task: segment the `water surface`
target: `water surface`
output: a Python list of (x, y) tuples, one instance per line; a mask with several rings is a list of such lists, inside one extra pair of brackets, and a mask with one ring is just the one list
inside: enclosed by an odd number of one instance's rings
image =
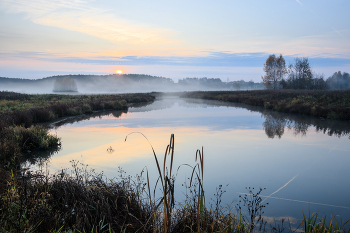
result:
[[(118, 176), (118, 166), (122, 167), (130, 175), (138, 174), (147, 166), (153, 185), (158, 174), (149, 141), (160, 159), (162, 158), (171, 134), (175, 134), (175, 155), (174, 166), (175, 170), (182, 164), (195, 165), (195, 151), (203, 147), (204, 155), (204, 184), (209, 205), (217, 187), (222, 184), (226, 192), (223, 196), (223, 205), (229, 204), (235, 206), (241, 193), (246, 193), (246, 187), (267, 188), (261, 193), (265, 203), (270, 203), (265, 209), (265, 216), (276, 219), (289, 218), (292, 223), (301, 222), (303, 212), (315, 212), (319, 211), (319, 215), (340, 215), (343, 219), (350, 220), (350, 159), (349, 122), (324, 120), (301, 115), (278, 113), (260, 107), (220, 102), (167, 97), (160, 99), (149, 105), (129, 108), (129, 112), (105, 112), (97, 113), (93, 116), (83, 116), (58, 123), (52, 131), (62, 138), (62, 149), (49, 160), (48, 166), (51, 172), (71, 166), (69, 161), (76, 160), (104, 173), (108, 177)], [(190, 167), (182, 166), (178, 171), (175, 188), (178, 202), (183, 199), (185, 190), (181, 186), (191, 174)], [(149, 143), (141, 134), (130, 134), (126, 142), (124, 137), (133, 132), (140, 132), (148, 138)]]

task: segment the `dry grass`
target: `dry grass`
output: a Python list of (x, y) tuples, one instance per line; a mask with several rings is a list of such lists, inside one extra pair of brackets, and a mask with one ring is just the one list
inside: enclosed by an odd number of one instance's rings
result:
[(350, 120), (350, 90), (342, 91), (327, 91), (305, 90), (255, 90), (253, 91), (224, 91), (202, 92), (191, 92), (183, 94), (184, 97), (191, 98), (200, 98), (214, 100), (218, 100), (230, 102), (244, 103), (249, 105), (262, 106), (267, 109), (271, 109), (282, 112), (303, 114), (318, 117), (330, 119)]

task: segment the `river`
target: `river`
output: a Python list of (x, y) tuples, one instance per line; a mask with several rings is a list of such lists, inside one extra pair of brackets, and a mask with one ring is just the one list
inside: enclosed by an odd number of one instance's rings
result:
[(216, 202), (214, 194), (220, 184), (225, 192), (222, 196), (222, 206), (236, 206), (240, 195), (247, 192), (246, 187), (267, 188), (261, 194), (264, 204), (269, 203), (264, 209), (265, 220), (271, 221), (286, 218), (294, 225), (301, 223), (303, 210), (307, 216), (309, 212), (319, 212), (319, 216), (340, 215), (344, 221), (350, 219), (350, 145), (349, 140), (350, 122), (330, 120), (324, 120), (302, 115), (280, 113), (249, 105), (190, 99), (183, 99), (169, 96), (163, 98), (159, 98), (152, 104), (132, 107), (126, 112), (101, 112), (88, 116), (81, 116), (54, 123), (51, 131), (62, 138), (62, 149), (39, 165), (34, 165), (39, 169), (46, 169), (52, 173), (70, 167), (72, 160), (85, 164), (109, 178), (119, 176), (119, 166), (129, 175), (134, 176), (147, 168), (153, 186), (158, 174), (151, 146), (154, 148), (159, 160), (163, 161), (165, 149), (169, 142), (171, 133), (175, 135), (175, 153), (173, 169), (176, 175), (175, 188), (176, 200), (181, 203), (186, 192), (182, 184), (187, 183), (192, 171), (185, 163), (194, 167), (196, 150), (204, 148), (204, 183), (207, 207)]

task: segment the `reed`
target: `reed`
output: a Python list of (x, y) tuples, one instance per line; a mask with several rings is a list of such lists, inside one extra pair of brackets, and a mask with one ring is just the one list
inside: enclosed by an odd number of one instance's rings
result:
[[(303, 217), (302, 226), (305, 233), (313, 232), (316, 233), (321, 233), (340, 232), (344, 232), (344, 228), (348, 225), (350, 220), (344, 222), (339, 216), (340, 221), (337, 221), (336, 217), (332, 215), (330, 217), (328, 220), (329, 222), (328, 224), (326, 223), (327, 219), (325, 215), (321, 218), (318, 217), (318, 212), (311, 214), (309, 213), (308, 217), (306, 218), (304, 211), (303, 213)], [(349, 232), (350, 228), (346, 231)]]
[[(158, 181), (160, 180), (161, 187), (162, 193), (162, 197), (157, 203), (155, 200), (152, 202), (151, 192), (148, 171), (147, 172), (147, 178), (148, 196), (150, 203), (151, 209), (153, 213), (154, 222), (154, 226), (157, 226), (156, 221), (157, 223), (157, 216), (158, 216), (157, 212), (159, 207), (163, 204), (163, 232), (168, 232), (171, 228), (171, 215), (175, 204), (174, 193), (174, 183), (175, 179), (172, 175), (173, 167), (173, 163), (175, 144), (174, 134), (171, 134), (170, 141), (166, 148), (163, 160), (163, 168), (162, 170), (159, 164), (158, 159), (153, 147), (146, 136), (139, 132), (133, 132), (126, 136), (125, 140), (126, 142), (128, 135), (136, 133), (140, 134), (148, 141), (153, 153), (159, 176), (157, 180), (156, 184), (154, 188), (154, 195), (155, 197), (155, 192), (157, 188)], [(167, 166), (167, 159), (170, 155), (170, 164), (171, 165)], [(153, 230), (156, 231), (156, 228)]]

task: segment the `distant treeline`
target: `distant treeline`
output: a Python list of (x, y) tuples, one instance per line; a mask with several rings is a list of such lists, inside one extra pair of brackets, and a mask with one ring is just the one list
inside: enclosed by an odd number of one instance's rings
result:
[(209, 78), (205, 77), (201, 78), (198, 78), (194, 77), (196, 78), (191, 78), (179, 79), (178, 84), (178, 85), (183, 86), (201, 86), (211, 88), (215, 88), (229, 90), (247, 90), (260, 89), (264, 89), (264, 87), (263, 83), (256, 83), (252, 81), (253, 80), (247, 82), (243, 80), (227, 82), (223, 82), (220, 78)]
[[(53, 91), (77, 91), (83, 93), (127, 93), (150, 92), (154, 91), (163, 92), (175, 91), (218, 90), (251, 90), (274, 89), (294, 89), (317, 90), (345, 90), (350, 89), (350, 77), (349, 73), (338, 71), (331, 76), (325, 79), (323, 75), (317, 74), (311, 68), (308, 58), (296, 58), (294, 63), (286, 67), (285, 61), (282, 55), (278, 57), (271, 54), (264, 65), (264, 70), (267, 74), (262, 77), (262, 82), (247, 81), (241, 80), (224, 82), (220, 78), (194, 77), (180, 78), (176, 84), (172, 79), (159, 76), (155, 76), (143, 74), (121, 74), (99, 75), (84, 75), (80, 74), (76, 75), (59, 75), (33, 80), (29, 79), (11, 78), (0, 77), (0, 91), (5, 90), (18, 92), (41, 93), (47, 93)], [(67, 89), (66, 85), (62, 86), (64, 79), (70, 80), (72, 84)]]
[(327, 88), (331, 90), (341, 90), (350, 89), (350, 77), (349, 73), (338, 71), (339, 72), (335, 72), (332, 76), (328, 78), (326, 82), (327, 84)]
[(14, 91), (16, 92), (47, 93), (53, 91), (70, 92), (75, 91), (85, 93), (132, 93), (157, 91), (161, 92), (178, 91), (209, 90), (243, 90), (264, 89), (264, 85), (261, 83), (255, 83), (252, 81), (247, 82), (242, 80), (238, 81), (224, 82), (218, 78), (196, 78), (198, 77), (181, 79), (176, 84), (172, 79), (159, 76), (154, 76), (142, 74), (121, 74), (99, 75), (73, 75), (58, 75), (35, 80), (6, 78), (0, 77), (0, 90)]
[(350, 77), (349, 73), (339, 71), (334, 73), (331, 77), (329, 77), (325, 80), (323, 74), (318, 74), (312, 71), (308, 58), (295, 58), (294, 64), (290, 64), (287, 68), (286, 65), (285, 60), (282, 55), (277, 57), (273, 54), (268, 57), (264, 65), (264, 72), (266, 73), (262, 78), (263, 83), (267, 89), (278, 89), (321, 90), (345, 90), (350, 89)]

